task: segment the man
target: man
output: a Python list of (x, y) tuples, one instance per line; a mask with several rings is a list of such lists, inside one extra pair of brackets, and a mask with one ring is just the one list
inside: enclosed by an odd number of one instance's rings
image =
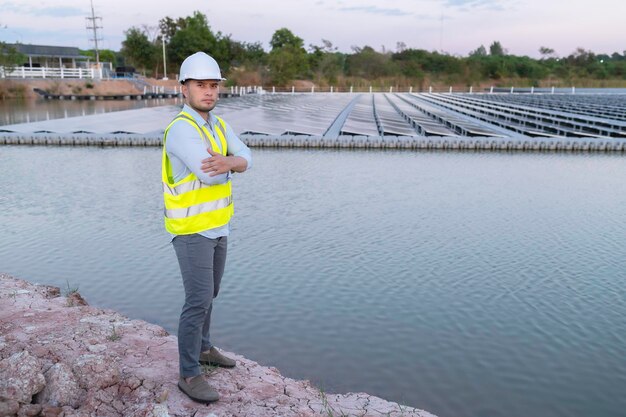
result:
[(213, 300), (217, 295), (224, 270), (230, 224), (233, 208), (230, 179), (233, 172), (245, 172), (251, 165), (251, 151), (237, 136), (228, 124), (211, 113), (218, 100), (219, 84), (223, 79), (217, 62), (207, 54), (199, 52), (185, 58), (180, 69), (180, 80), (185, 103), (181, 111), (165, 130), (162, 165), (162, 174), (165, 208), (165, 227), (173, 236), (172, 241), (180, 267), (185, 293), (185, 301), (179, 321), (178, 340), (180, 367), (179, 388), (193, 400), (206, 403), (218, 400), (220, 395), (205, 380), (200, 367), (203, 363), (224, 367), (235, 367), (235, 361), (221, 354), (210, 342), (210, 323)]

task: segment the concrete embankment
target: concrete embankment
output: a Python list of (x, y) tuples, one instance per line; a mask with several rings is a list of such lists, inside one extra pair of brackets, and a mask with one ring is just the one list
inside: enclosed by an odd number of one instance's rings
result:
[[(43, 90), (54, 95), (93, 95), (98, 96), (123, 95), (135, 95), (144, 93), (144, 89), (139, 87), (139, 83), (135, 83), (130, 80), (124, 79), (101, 80), (87, 79), (5, 79), (0, 81), (0, 98), (37, 98), (41, 96), (34, 89)], [(143, 84), (159, 88), (163, 88), (168, 91), (173, 91), (175, 87), (179, 88), (179, 84), (174, 80), (165, 80), (143, 79)]]
[(89, 306), (76, 291), (62, 296), (59, 288), (32, 284), (5, 274), (0, 274), (0, 416), (48, 416), (68, 417), (89, 416), (107, 417), (120, 416), (194, 416), (198, 417), (219, 416), (391, 416), (435, 417), (428, 412), (398, 405), (364, 393), (324, 394), (307, 381), (298, 381), (282, 376), (276, 368), (262, 366), (239, 355), (230, 353), (238, 362), (234, 369), (208, 369), (210, 383), (220, 392), (221, 400), (207, 406), (193, 402), (178, 390), (176, 384), (178, 376), (177, 339), (158, 326), (139, 320), (132, 320), (115, 312)]

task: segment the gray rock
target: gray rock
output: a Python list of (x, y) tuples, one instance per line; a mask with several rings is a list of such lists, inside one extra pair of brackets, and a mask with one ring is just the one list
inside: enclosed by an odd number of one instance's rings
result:
[[(178, 376), (176, 337), (162, 335), (155, 326), (137, 320), (129, 322), (117, 313), (88, 307), (67, 308), (65, 300), (49, 300), (32, 285), (0, 273), (0, 294), (8, 294), (21, 289), (31, 290), (31, 294), (9, 298), (0, 296), (0, 320), (3, 324), (0, 346), (5, 345), (0, 352), (0, 417), (30, 416), (41, 406), (39, 417), (157, 417), (192, 416), (200, 417), (249, 416), (259, 417), (341, 415), (377, 417), (389, 416), (434, 417), (427, 412), (400, 406), (366, 394), (326, 394), (322, 397), (319, 390), (306, 381), (295, 381), (284, 377), (274, 368), (268, 368), (229, 352), (237, 361), (239, 366), (226, 372), (216, 371), (211, 374), (211, 384), (223, 394), (223, 400), (208, 407), (194, 402), (176, 388)], [(55, 381), (72, 375), (80, 388), (80, 406), (75, 409), (69, 405), (57, 406), (50, 403), (30, 404), (32, 394)], [(113, 342), (109, 337), (113, 325), (117, 328), (127, 326), (123, 339)], [(100, 353), (90, 352), (88, 347), (100, 345), (107, 347)], [(50, 387), (50, 391), (40, 397), (53, 397), (60, 394)], [(25, 332), (25, 327), (37, 325), (32, 333)], [(32, 312), (36, 314), (37, 320), (23, 316)], [(50, 371), (58, 363), (64, 363), (66, 368), (58, 367)], [(17, 399), (19, 394), (26, 401), (20, 404)]]
[(43, 405), (42, 407), (41, 416), (44, 417), (57, 417), (63, 413), (63, 409), (61, 407), (57, 407), (50, 405)]
[(153, 406), (152, 415), (154, 417), (170, 417), (167, 406), (166, 404), (158, 404)]
[(70, 306), (87, 306), (88, 304), (86, 300), (77, 292), (71, 292), (67, 297), (67, 305)]
[(0, 416), (12, 416), (16, 415), (19, 409), (19, 404), (17, 401), (13, 400), (7, 400), (5, 401), (0, 401)]
[(103, 344), (94, 344), (96, 345), (92, 345), (88, 346), (88, 350), (93, 353), (100, 353), (106, 350), (107, 350), (107, 346)]
[(17, 417), (31, 417), (38, 416), (42, 410), (42, 406), (39, 404), (31, 404), (29, 405), (23, 405), (19, 410)]
[(59, 407), (66, 406), (70, 406), (76, 409), (80, 404), (80, 399), (83, 393), (79, 386), (76, 378), (69, 366), (64, 363), (57, 363), (50, 368), (44, 375), (46, 380), (46, 385), (42, 391), (35, 397), (35, 402), (41, 404), (48, 404)]
[(48, 299), (55, 298), (59, 296), (60, 296), (60, 289), (61, 288), (47, 285), (41, 285), (41, 284), (36, 286), (36, 291), (43, 295), (44, 295), (44, 297)]
[(101, 355), (88, 354), (84, 354), (78, 357), (72, 369), (77, 378), (80, 387), (87, 390), (92, 389), (99, 389), (108, 387), (118, 383), (120, 380), (120, 374), (117, 365), (109, 357), (108, 359)]
[(36, 358), (30, 355), (28, 351), (22, 351), (0, 361), (0, 399), (17, 401), (24, 404), (30, 404), (33, 396), (42, 390), (45, 385), (45, 380), (44, 376), (41, 372), (42, 366), (41, 362)]

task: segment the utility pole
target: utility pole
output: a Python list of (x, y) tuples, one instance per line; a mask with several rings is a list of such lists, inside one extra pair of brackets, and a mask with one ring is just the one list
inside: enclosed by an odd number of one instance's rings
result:
[[(102, 29), (101, 22), (102, 24), (102, 17), (96, 16), (94, 11), (93, 0), (91, 0), (91, 16), (86, 18), (88, 22), (87, 25), (87, 29), (93, 30), (93, 38), (89, 40), (94, 42), (96, 59), (96, 66), (99, 71), (100, 67), (100, 64), (98, 42), (99, 40), (101, 41), (103, 39), (98, 37), (98, 29)], [(98, 25), (98, 20), (100, 21), (100, 25)]]
[(166, 52), (165, 47), (166, 35), (163, 33), (161, 33), (162, 40), (163, 58), (163, 63), (164, 71), (163, 80), (168, 80), (166, 66)]

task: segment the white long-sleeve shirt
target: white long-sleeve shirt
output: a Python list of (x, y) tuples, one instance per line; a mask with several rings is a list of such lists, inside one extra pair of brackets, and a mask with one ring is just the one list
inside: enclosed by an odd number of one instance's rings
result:
[[(201, 171), (202, 160), (211, 157), (206, 148), (211, 146), (200, 139), (197, 129), (189, 123), (184, 121), (178, 121), (169, 129), (166, 142), (166, 151), (171, 163), (172, 171), (175, 181), (179, 181), (193, 172), (201, 182), (211, 185), (224, 183), (230, 179), (231, 173), (227, 173), (213, 176)], [(225, 136), (227, 143), (227, 155), (237, 156), (246, 159), (248, 170), (252, 165), (252, 157), (250, 149), (241, 141), (229, 125), (225, 121)], [(217, 145), (221, 146), (216, 130), (219, 122), (213, 114), (209, 113), (209, 122), (205, 121), (195, 110), (185, 104), (182, 110), (192, 116), (199, 125), (206, 127), (216, 140)], [(223, 226), (198, 233), (209, 238), (216, 238), (230, 235), (230, 223)]]

